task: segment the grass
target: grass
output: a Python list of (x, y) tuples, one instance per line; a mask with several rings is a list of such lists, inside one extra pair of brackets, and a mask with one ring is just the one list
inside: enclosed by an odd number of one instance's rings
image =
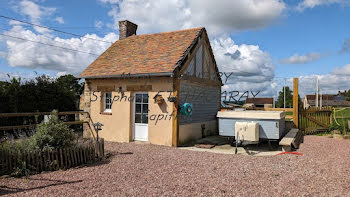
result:
[(344, 117), (350, 118), (350, 109), (348, 108), (341, 110), (343, 108), (337, 108), (335, 109), (336, 111), (336, 117), (338, 118), (343, 116)]
[(345, 126), (346, 129), (350, 129), (348, 127), (348, 122), (350, 119), (350, 110), (349, 108), (343, 109), (345, 108), (336, 108), (335, 111), (335, 116), (337, 121), (341, 126)]

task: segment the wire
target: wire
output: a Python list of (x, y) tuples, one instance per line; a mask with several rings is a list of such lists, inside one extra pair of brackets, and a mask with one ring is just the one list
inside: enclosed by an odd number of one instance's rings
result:
[(4, 19), (12, 20), (27, 24), (34, 26), (36, 26), (42, 28), (48, 29), (54, 31), (66, 34), (78, 37), (81, 37), (89, 39), (103, 42), (108, 43), (114, 44), (112, 43), (114, 42), (111, 42), (103, 40), (92, 38), (77, 34), (64, 31), (49, 27), (41, 25), (35, 24), (21, 20), (12, 18), (13, 17), (3, 16), (5, 15), (0, 15), (1, 18), (6, 18)]
[(25, 41), (27, 41), (40, 44), (50, 46), (59, 48), (73, 51), (83, 53), (99, 56), (100, 55), (96, 54), (88, 52), (81, 51), (69, 48), (57, 46), (58, 45), (54, 45), (41, 42), (30, 40), (18, 37), (4, 34), (0, 33), (1, 36), (9, 37)]
[[(39, 35), (47, 38), (49, 39), (46, 39), (54, 42), (56, 42), (66, 44), (68, 43), (65, 42), (56, 40), (52, 40), (52, 38), (48, 36), (44, 35)], [(23, 32), (16, 31), (12, 30), (4, 29), (5, 28), (0, 28), (1, 30), (5, 30), (6, 31), (15, 33), (22, 34)]]

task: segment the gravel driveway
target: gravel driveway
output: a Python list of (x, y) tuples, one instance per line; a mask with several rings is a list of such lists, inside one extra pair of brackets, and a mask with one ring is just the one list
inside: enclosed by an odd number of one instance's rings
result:
[(288, 155), (269, 156), (263, 157), (238, 155), (228, 155), (184, 150), (168, 147), (130, 143), (126, 144), (114, 143), (106, 143), (106, 149), (113, 154), (108, 163), (64, 171), (58, 171), (31, 176), (27, 179), (10, 178), (0, 179), (0, 195), (21, 196), (148, 196), (228, 196), (343, 196), (350, 196), (350, 140), (331, 139), (326, 137), (307, 136), (298, 151), (304, 156)]

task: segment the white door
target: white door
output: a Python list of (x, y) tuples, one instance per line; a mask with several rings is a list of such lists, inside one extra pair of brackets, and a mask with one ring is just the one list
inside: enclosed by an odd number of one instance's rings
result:
[(134, 102), (134, 140), (141, 141), (148, 141), (148, 93), (135, 93)]

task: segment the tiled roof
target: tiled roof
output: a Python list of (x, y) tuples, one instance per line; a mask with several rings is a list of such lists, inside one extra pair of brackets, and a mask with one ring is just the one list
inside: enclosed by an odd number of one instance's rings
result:
[[(348, 101), (342, 100), (322, 100), (322, 105), (325, 106), (334, 106), (349, 107), (350, 105), (350, 103)], [(309, 102), (308, 102), (310, 106), (315, 106), (315, 100), (309, 100)], [(321, 100), (319, 103), (320, 105)]]
[[(329, 94), (325, 94), (323, 95), (322, 96), (323, 100), (334, 100), (334, 98), (336, 95)], [(306, 98), (309, 100), (316, 100), (316, 95), (306, 95)], [(320, 99), (320, 94), (319, 97)]]
[(100, 56), (81, 73), (79, 77), (91, 77), (116, 76), (129, 73), (132, 74), (167, 73), (173, 72), (176, 67), (178, 62), (182, 60), (186, 51), (194, 42), (204, 28), (196, 28), (184, 30), (152, 34), (138, 35), (130, 36), (125, 39), (117, 41), (111, 46)]
[(273, 98), (247, 98), (246, 101), (246, 103), (263, 104), (273, 104)]

